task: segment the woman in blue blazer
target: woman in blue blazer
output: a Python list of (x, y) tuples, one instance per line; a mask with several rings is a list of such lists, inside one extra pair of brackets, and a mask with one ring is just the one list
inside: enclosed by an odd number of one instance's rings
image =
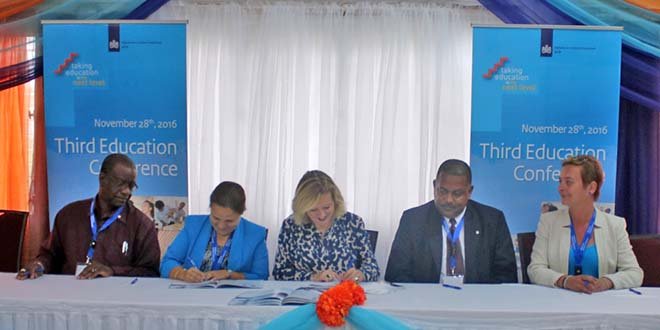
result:
[(207, 216), (198, 215), (187, 217), (183, 229), (169, 247), (161, 262), (160, 271), (162, 277), (169, 278), (190, 282), (197, 282), (215, 279), (268, 279), (268, 254), (265, 242), (266, 234), (266, 228), (253, 223), (241, 217), (245, 209), (245, 192), (239, 184), (232, 182), (221, 182), (211, 194), (210, 201), (211, 214)]

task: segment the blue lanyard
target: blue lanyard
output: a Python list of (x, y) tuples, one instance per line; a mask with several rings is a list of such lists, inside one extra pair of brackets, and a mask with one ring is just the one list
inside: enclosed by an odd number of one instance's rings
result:
[(595, 225), (596, 211), (594, 210), (587, 229), (580, 245), (578, 247), (576, 235), (572, 219), (570, 224), (571, 236), (571, 247), (573, 254), (576, 268), (581, 270), (584, 253), (586, 249), (588, 243), (593, 233)]
[[(458, 225), (455, 229), (453, 236), (450, 232), (448, 225), (448, 221), (443, 220), (442, 224), (448, 238), (450, 239), (452, 246), (446, 248), (454, 248), (456, 244), (460, 237), (460, 235), (464, 222), (462, 218), (461, 218)], [(450, 267), (452, 270), (456, 268), (457, 261), (456, 260), (455, 253), (451, 253), (450, 260), (449, 259)]]
[(225, 259), (230, 251), (233, 235), (235, 230), (231, 233), (222, 250), (219, 256), (218, 254), (217, 233), (213, 230), (211, 239), (212, 245), (212, 265), (211, 270), (216, 270), (220, 269), (223, 264)]
[(451, 234), (448, 225), (448, 221), (443, 220), (442, 224), (445, 231), (447, 235), (450, 239), (452, 243), (453, 244), (457, 244), (456, 243), (460, 237), (460, 233), (462, 229), (464, 222), (461, 218), (457, 227), (456, 227), (454, 232), (452, 236)]
[(93, 257), (97, 240), (98, 234), (106, 229), (117, 220), (119, 216), (122, 212), (124, 208), (124, 204), (118, 209), (117, 209), (109, 219), (104, 222), (100, 229), (97, 228), (97, 224), (94, 211), (96, 196), (92, 200), (90, 208), (90, 222), (91, 226), (92, 238), (87, 254), (87, 258), (86, 263), (90, 263)]

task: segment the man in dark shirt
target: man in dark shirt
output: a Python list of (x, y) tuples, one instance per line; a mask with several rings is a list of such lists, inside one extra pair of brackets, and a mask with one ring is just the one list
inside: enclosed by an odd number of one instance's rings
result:
[(75, 274), (79, 266), (81, 270), (78, 279), (90, 279), (98, 277), (119, 276), (158, 276), (160, 252), (156, 230), (151, 220), (130, 202), (131, 193), (136, 187), (136, 166), (128, 156), (121, 154), (111, 154), (104, 159), (99, 176), (99, 192), (94, 198), (74, 202), (61, 209), (56, 216), (53, 230), (48, 241), (43, 244), (37, 257), (17, 274), (18, 280), (38, 278), (42, 273), (59, 274)]

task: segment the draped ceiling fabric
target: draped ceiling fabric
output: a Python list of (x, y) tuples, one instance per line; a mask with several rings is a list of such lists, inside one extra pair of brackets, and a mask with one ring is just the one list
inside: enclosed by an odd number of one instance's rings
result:
[(43, 0), (4, 0), (0, 5), (0, 22), (12, 16), (20, 13), (43, 2)]
[(656, 0), (625, 0), (625, 2), (656, 13), (660, 14), (660, 1)]
[(617, 172), (616, 180), (617, 184), (616, 203), (616, 213), (626, 218), (629, 232), (633, 234), (660, 233), (660, 149), (658, 132), (660, 132), (660, 59), (657, 55), (660, 41), (660, 15), (628, 3), (606, 0), (601, 1), (563, 0), (533, 1), (519, 0), (478, 0), (487, 8), (505, 22), (519, 24), (554, 24), (563, 25), (612, 23), (624, 26), (625, 40), (623, 45), (621, 75), (621, 98)]

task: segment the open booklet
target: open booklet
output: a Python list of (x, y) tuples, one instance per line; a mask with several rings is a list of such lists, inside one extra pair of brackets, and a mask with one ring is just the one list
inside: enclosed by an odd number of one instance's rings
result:
[(224, 288), (238, 288), (261, 289), (263, 285), (260, 281), (248, 280), (212, 280), (198, 283), (187, 283), (183, 282), (177, 283), (171, 283), (169, 287), (171, 289), (186, 289), (199, 288), (203, 289)]
[(310, 285), (294, 288), (283, 288), (245, 292), (232, 299), (229, 303), (229, 305), (254, 305), (269, 306), (292, 305), (302, 305), (316, 302), (322, 293), (330, 287), (328, 285), (320, 284), (310, 284)]

